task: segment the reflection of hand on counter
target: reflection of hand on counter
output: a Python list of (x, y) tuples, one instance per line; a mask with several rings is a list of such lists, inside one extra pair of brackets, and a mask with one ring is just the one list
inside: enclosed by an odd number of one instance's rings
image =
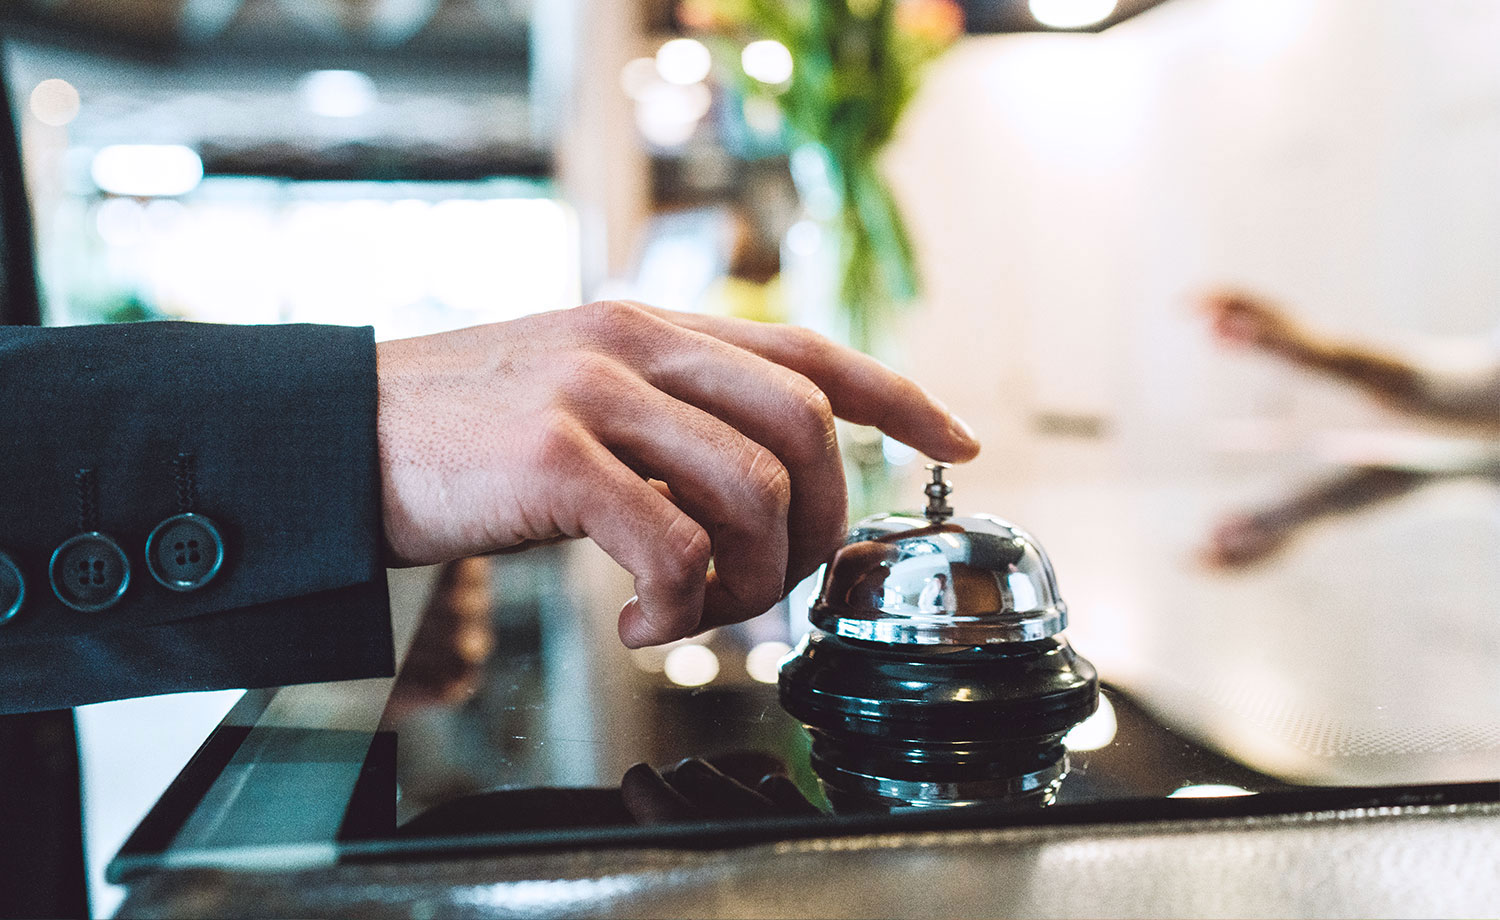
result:
[(661, 772), (643, 763), (629, 768), (618, 789), (576, 788), (538, 788), (504, 789), (470, 795), (433, 807), (404, 824), (397, 834), (406, 837), (434, 837), (470, 834), (495, 834), (572, 828), (658, 824), (756, 818), (816, 816), (820, 813), (789, 780), (787, 766), (778, 757), (754, 751), (736, 751), (706, 759), (688, 758)]
[(877, 427), (940, 460), (968, 460), (979, 450), (970, 432), (921, 388), (875, 361), (803, 330), (723, 318), (677, 314), (624, 303), (600, 303), (578, 309), (379, 346), (379, 432), (387, 552), (394, 564), (422, 564), (563, 537), (589, 536), (636, 576), (637, 596), (620, 611), (620, 636), (630, 647), (661, 643), (761, 613), (815, 568), (843, 539), (847, 496), (833, 428), (833, 415)]
[[(1463, 424), (1486, 438), (1500, 428), (1500, 361), (1475, 373), (1459, 374), (1444, 368), (1426, 367), (1406, 357), (1386, 354), (1361, 344), (1312, 332), (1267, 298), (1241, 289), (1219, 288), (1199, 296), (1197, 306), (1210, 320), (1215, 336), (1225, 344), (1257, 350), (1354, 387), (1393, 408), (1420, 417)], [(1483, 441), (1475, 443), (1416, 439), (1386, 434), (1377, 443), (1359, 439), (1354, 455), (1339, 458), (1353, 467), (1324, 482), (1300, 488), (1288, 497), (1259, 509), (1227, 515), (1214, 528), (1201, 555), (1206, 566), (1223, 569), (1246, 567), (1271, 557), (1315, 521), (1343, 514), (1399, 496), (1440, 475), (1495, 475), (1494, 451)]]
[(1316, 521), (1354, 512), (1407, 493), (1436, 477), (1426, 473), (1375, 467), (1347, 469), (1330, 479), (1293, 492), (1289, 497), (1256, 510), (1226, 515), (1214, 528), (1202, 553), (1203, 562), (1211, 568), (1230, 569), (1247, 567), (1266, 560), (1282, 549), (1297, 535)]
[(750, 751), (737, 751), (706, 760), (691, 757), (661, 772), (643, 762), (630, 768), (622, 779), (621, 792), (625, 807), (637, 823), (650, 824), (721, 819), (810, 816), (820, 814), (789, 778), (786, 764), (771, 755)]
[(491, 564), (488, 559), (473, 557), (446, 564), (439, 574), (423, 613), (411, 646), (387, 704), (386, 718), (397, 719), (418, 709), (455, 703), (473, 694), (478, 687), (484, 665), (494, 646), (490, 617), (493, 601), (491, 586)]

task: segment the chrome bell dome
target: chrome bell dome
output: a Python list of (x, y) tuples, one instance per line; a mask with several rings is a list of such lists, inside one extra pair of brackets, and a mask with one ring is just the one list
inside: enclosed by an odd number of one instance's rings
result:
[(1034, 538), (1016, 526), (991, 515), (954, 516), (943, 464), (932, 464), (924, 512), (883, 514), (861, 521), (826, 566), (809, 614), (814, 628), (780, 667), (779, 698), (784, 709), (804, 724), (812, 739), (811, 763), (836, 809), (857, 811), (992, 804), (1014, 809), (1051, 804), (1069, 769), (1062, 736), (1098, 707), (1098, 678), (1094, 667), (1061, 636), (1068, 620), (1049, 558)]
[(945, 464), (931, 464), (932, 481), (927, 484), (928, 506), (924, 514), (880, 514), (859, 522), (825, 569), (820, 589), (812, 604), (811, 621), (820, 629), (839, 637), (895, 645), (982, 645), (1039, 640), (1059, 633), (1067, 626), (1067, 610), (1058, 593), (1052, 565), (1037, 541), (1017, 526), (987, 513), (955, 518), (946, 501), (952, 486), (944, 480)]

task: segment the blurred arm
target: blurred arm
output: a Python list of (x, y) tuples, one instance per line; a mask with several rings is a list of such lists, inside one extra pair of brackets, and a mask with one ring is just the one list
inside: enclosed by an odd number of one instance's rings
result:
[(1435, 477), (1430, 474), (1385, 468), (1361, 467), (1347, 470), (1331, 478), (1300, 489), (1283, 499), (1255, 510), (1228, 515), (1216, 525), (1203, 552), (1204, 562), (1211, 567), (1226, 569), (1247, 567), (1269, 558), (1288, 544), (1294, 537), (1317, 521), (1351, 513), (1404, 495)]
[(1261, 296), (1241, 291), (1218, 290), (1201, 297), (1200, 306), (1210, 318), (1216, 335), (1227, 344), (1260, 350), (1307, 369), (1358, 388), (1371, 397), (1410, 414), (1465, 424), (1487, 430), (1500, 430), (1500, 361), (1478, 373), (1461, 374), (1441, 368), (1424, 366), (1404, 356), (1395, 355), (1365, 345), (1314, 333), (1291, 318), (1282, 308)]

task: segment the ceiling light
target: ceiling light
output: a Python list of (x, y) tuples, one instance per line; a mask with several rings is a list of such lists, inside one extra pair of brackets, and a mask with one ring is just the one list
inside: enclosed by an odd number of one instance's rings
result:
[(1034, 18), (1043, 25), (1058, 29), (1076, 29), (1095, 25), (1107, 19), (1116, 10), (1117, 0), (1030, 0), (1029, 6)]
[(711, 55), (707, 47), (697, 40), (689, 38), (676, 38), (668, 41), (661, 46), (655, 57), (657, 70), (662, 79), (677, 85), (690, 85), (703, 81), (709, 74), (712, 67)]
[(114, 145), (103, 148), (93, 157), (90, 173), (98, 188), (110, 194), (133, 197), (167, 197), (184, 195), (198, 186), (204, 175), (203, 163), (198, 154), (188, 147), (177, 145)]

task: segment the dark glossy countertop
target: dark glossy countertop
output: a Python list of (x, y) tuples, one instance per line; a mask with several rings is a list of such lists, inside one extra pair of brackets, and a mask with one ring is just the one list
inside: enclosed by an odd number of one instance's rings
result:
[[(1486, 912), (1475, 905), (1500, 905), (1493, 881), (1475, 885), (1475, 855), (1498, 838), (1500, 739), (1500, 495), (1487, 469), (1453, 445), (1412, 462), (1344, 470), (1303, 462), (1145, 478), (1090, 470), (1030, 484), (961, 482), (963, 500), (1021, 523), (1047, 545), (1073, 619), (1066, 637), (1099, 668), (1107, 706), (1071, 739), (1068, 770), (1049, 809), (979, 808), (960, 816), (925, 813), (742, 821), (714, 819), (640, 829), (616, 808), (588, 816), (569, 798), (555, 821), (528, 789), (616, 789), (628, 766), (749, 749), (775, 753), (815, 801), (803, 732), (744, 661), (762, 643), (792, 643), (805, 622), (795, 606), (705, 638), (719, 671), (705, 686), (680, 687), (662, 669), (670, 650), (629, 653), (613, 641), (612, 613), (629, 584), (591, 548), (554, 549), (497, 563), (484, 618), (495, 623), (495, 646), (476, 669), (447, 664), (451, 687), (434, 693), (432, 673), (406, 672), (387, 708), (388, 682), (290, 689), (241, 704), (193, 782), (180, 782), (114, 866), (136, 885), (126, 914), (180, 914), (183, 904), (217, 904), (203, 915), (236, 914), (227, 897), (262, 897), (314, 915), (427, 916), (673, 913), (725, 916), (804, 914), (781, 888), (755, 874), (769, 867), (805, 886), (833, 871), (885, 877), (861, 893), (812, 895), (805, 914), (980, 913), (1264, 914)], [(1209, 534), (1234, 514), (1307, 525), (1256, 565), (1206, 565)], [(1355, 900), (1322, 900), (1300, 893), (1325, 856), (1351, 868), (1336, 884)], [(949, 886), (918, 910), (903, 888), (929, 875)], [(1137, 877), (1093, 898), (1080, 892), (1091, 872)], [(409, 573), (396, 581), (397, 606), (419, 609), (422, 587)], [(1379, 863), (1408, 879), (1371, 889), (1353, 881)], [(461, 909), (438, 878), (491, 891)], [(431, 636), (420, 633), (408, 666), (432, 669)], [(335, 893), (364, 878), (374, 901)], [(517, 884), (565, 878), (579, 885), (530, 889)], [(1037, 866), (1015, 884), (1001, 882), (1023, 864)], [(444, 810), (467, 817), (455, 824), (429, 820)]]

